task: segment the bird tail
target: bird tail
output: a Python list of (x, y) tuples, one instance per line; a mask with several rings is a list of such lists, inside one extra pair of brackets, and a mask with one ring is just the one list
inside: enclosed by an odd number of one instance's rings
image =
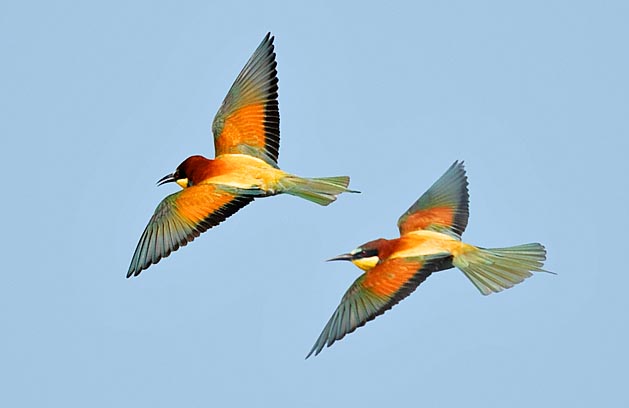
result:
[(537, 242), (504, 248), (495, 248), (489, 249), (474, 247), (470, 250), (454, 257), (453, 264), (461, 270), (479, 290), (484, 296), (510, 288), (531, 276), (533, 272), (549, 272), (542, 269), (543, 262), (546, 258), (546, 251), (543, 245)]
[(316, 178), (304, 178), (290, 175), (281, 180), (282, 192), (306, 199), (323, 206), (326, 206), (335, 201), (337, 195), (345, 192), (358, 193), (360, 191), (351, 190), (347, 188), (351, 179), (347, 176)]

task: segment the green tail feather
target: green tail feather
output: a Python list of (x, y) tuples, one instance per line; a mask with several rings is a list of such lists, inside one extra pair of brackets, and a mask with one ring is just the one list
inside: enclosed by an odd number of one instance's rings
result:
[(481, 248), (459, 255), (453, 259), (453, 265), (462, 270), (483, 295), (494, 293), (510, 288), (531, 276), (533, 272), (549, 272), (542, 269), (543, 262), (546, 258), (546, 251), (543, 245), (536, 243), (531, 243), (512, 247), (487, 249)]
[(359, 193), (358, 191), (348, 189), (350, 178), (346, 176), (315, 178), (302, 178), (295, 176), (288, 176), (280, 182), (283, 187), (282, 192), (303, 198), (323, 206), (326, 206), (336, 200), (336, 196), (344, 192)]

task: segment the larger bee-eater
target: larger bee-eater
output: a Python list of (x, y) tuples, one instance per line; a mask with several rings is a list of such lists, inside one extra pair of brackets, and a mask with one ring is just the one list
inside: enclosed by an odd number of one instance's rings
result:
[(318, 355), (325, 345), (329, 346), (383, 313), (411, 294), (431, 273), (457, 267), (464, 273), (483, 295), (499, 292), (521, 282), (532, 275), (532, 271), (542, 271), (543, 262), (546, 258), (545, 248), (539, 242), (504, 248), (485, 249), (462, 242), (460, 238), (468, 223), (468, 184), (463, 163), (456, 162), (397, 220), (401, 238), (391, 239), (378, 239), (364, 244), (350, 252), (331, 259), (350, 261), (365, 272), (350, 287), (306, 358), (313, 354)]
[(355, 192), (347, 189), (350, 177), (302, 178), (283, 171), (277, 165), (280, 138), (279, 133), (278, 84), (273, 39), (269, 32), (263, 40), (236, 79), (215, 116), (212, 126), (216, 158), (212, 159), (197, 155), (189, 157), (180, 164), (175, 171), (159, 180), (158, 185), (174, 181), (184, 189), (168, 196), (159, 204), (140, 239), (128, 270), (127, 277), (136, 276), (143, 270), (199, 236), (203, 232), (217, 225), (255, 199), (285, 193), (297, 196), (322, 205), (329, 205), (341, 192)]

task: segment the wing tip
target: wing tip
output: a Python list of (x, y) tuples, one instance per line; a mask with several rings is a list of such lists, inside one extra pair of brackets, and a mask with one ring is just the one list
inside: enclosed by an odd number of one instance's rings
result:
[[(312, 356), (314, 357), (318, 356), (325, 347), (328, 342), (327, 338), (329, 335), (328, 324), (326, 326), (313, 346), (307, 355), (306, 354), (305, 360)], [(330, 347), (331, 344), (327, 344), (327, 347)]]
[(163, 255), (158, 255), (158, 257), (155, 261), (151, 260), (148, 260), (143, 264), (132, 263), (126, 275), (127, 280), (132, 277), (136, 277), (140, 275), (143, 271), (147, 269), (152, 265), (159, 263), (161, 259), (167, 257), (170, 253)]
[[(304, 359), (306, 360), (311, 356), (315, 357), (319, 354), (320, 350), (317, 350), (315, 353), (315, 348), (317, 347), (313, 347), (310, 351), (306, 356)], [(314, 356), (313, 355), (314, 352)]]
[(261, 46), (266, 45), (268, 45), (273, 51), (275, 37), (269, 30), (264, 37), (261, 43)]

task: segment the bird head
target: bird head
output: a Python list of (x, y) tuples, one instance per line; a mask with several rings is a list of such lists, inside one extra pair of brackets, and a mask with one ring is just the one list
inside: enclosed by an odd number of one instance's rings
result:
[(156, 185), (160, 185), (171, 182), (176, 182), (181, 187), (185, 189), (186, 188), (196, 184), (204, 179), (203, 174), (207, 167), (210, 160), (202, 156), (197, 155), (189, 157), (180, 164), (174, 172), (165, 176), (158, 181)]
[(383, 251), (388, 241), (384, 239), (376, 239), (378, 240), (371, 241), (360, 246), (348, 253), (337, 256), (327, 260), (330, 261), (345, 260), (350, 261), (355, 265), (362, 270), (367, 271), (376, 266), (382, 260)]

